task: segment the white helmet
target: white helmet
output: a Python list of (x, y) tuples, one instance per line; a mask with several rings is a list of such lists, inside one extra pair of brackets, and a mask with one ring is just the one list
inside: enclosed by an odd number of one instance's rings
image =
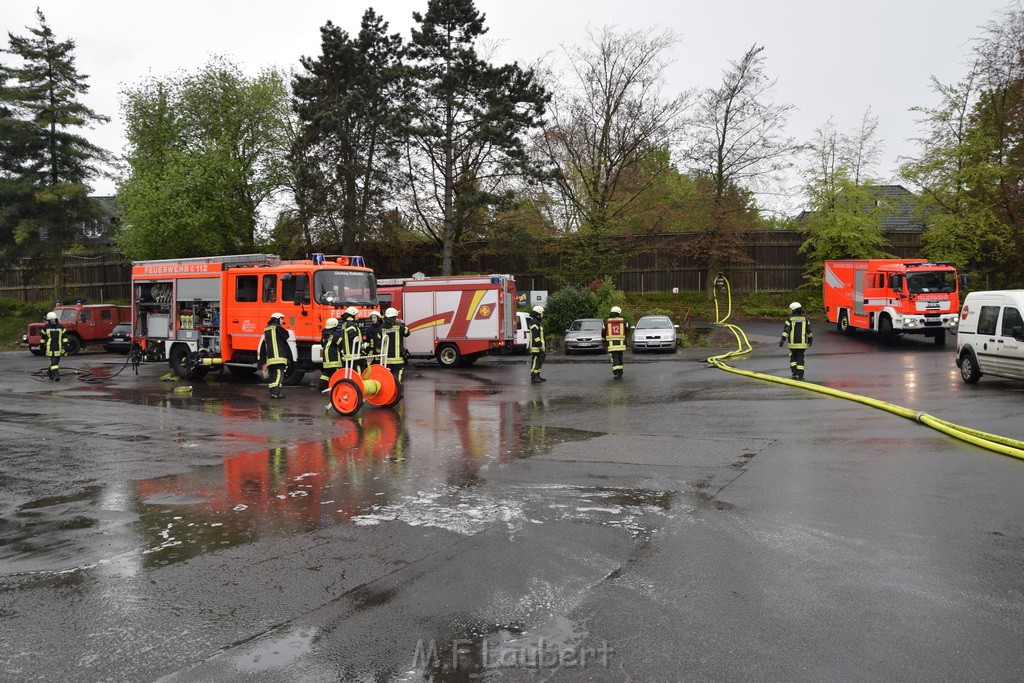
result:
[(539, 305), (533, 307), (532, 312), (536, 313), (539, 315), (543, 315), (544, 311), (544, 307)]
[(384, 312), (384, 317), (391, 318), (396, 318), (399, 313), (397, 309), (390, 307)]
[(615, 314), (621, 314), (621, 308), (618, 306), (614, 306), (610, 309), (610, 313)]
[(338, 325), (338, 320), (333, 317), (326, 319), (325, 326), (326, 329), (335, 329)]
[(800, 308), (802, 308), (801, 304), (798, 302), (791, 302), (793, 303), (789, 304), (789, 310), (794, 311)]
[(373, 310), (369, 314), (371, 318), (378, 318), (382, 317), (381, 313), (377, 310)]
[(278, 319), (282, 321), (285, 319), (284, 313), (276, 312), (270, 316), (270, 320), (273, 320)]
[(50, 321), (56, 321), (58, 318), (57, 313), (53, 311), (46, 313), (46, 319)]
[(359, 312), (358, 308), (354, 306), (350, 306), (345, 309), (345, 313), (353, 317), (357, 316)]

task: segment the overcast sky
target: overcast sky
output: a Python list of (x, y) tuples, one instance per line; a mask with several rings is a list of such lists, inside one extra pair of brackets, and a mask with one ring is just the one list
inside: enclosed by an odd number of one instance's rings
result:
[[(879, 134), (886, 151), (876, 173), (885, 180), (894, 180), (900, 157), (916, 153), (912, 138), (920, 132), (910, 107), (935, 104), (930, 75), (947, 84), (963, 77), (972, 41), (982, 33), (980, 28), (1017, 0), (863, 0), (843, 3), (826, 0), (625, 1), (608, 0), (477, 0), (477, 8), (486, 15), (487, 38), (500, 44), (494, 61), (530, 64), (542, 56), (586, 40), (586, 29), (613, 25), (622, 29), (671, 28), (681, 39), (668, 72), (668, 91), (717, 85), (730, 60), (738, 60), (753, 43), (764, 45), (767, 72), (778, 81), (775, 100), (796, 105), (787, 132), (805, 141), (832, 116), (841, 132), (855, 129), (868, 107), (879, 120)], [(149, 75), (162, 78), (180, 71), (195, 72), (214, 55), (225, 55), (251, 75), (266, 67), (297, 68), (299, 57), (320, 54), (319, 28), (328, 20), (356, 34), (363, 11), (371, 6), (390, 23), (390, 31), (408, 36), (413, 11), (425, 12), (427, 0), (332, 1), (186, 0), (159, 3), (142, 0), (1, 0), (0, 25), (5, 34), (27, 35), (26, 26), (36, 26), (34, 11), (40, 6), (58, 39), (74, 39), (78, 71), (88, 75), (91, 89), (84, 102), (113, 121), (96, 129), (89, 139), (116, 154), (122, 154), (124, 141), (118, 94), (124, 86), (138, 84)], [(113, 180), (95, 181), (95, 194), (114, 194)], [(801, 200), (793, 196), (781, 208), (795, 212)]]

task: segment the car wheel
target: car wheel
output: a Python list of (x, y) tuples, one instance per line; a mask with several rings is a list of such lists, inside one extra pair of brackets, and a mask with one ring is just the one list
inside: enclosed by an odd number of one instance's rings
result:
[(568, 347), (566, 347), (565, 350), (565, 355), (568, 356), (572, 355), (573, 351)]
[(42, 356), (44, 355), (44, 351), (40, 348), (41, 349), (30, 349), (31, 354), (35, 356)]
[(963, 351), (960, 357), (960, 371), (963, 381), (968, 384), (977, 383), (982, 375), (973, 354), (968, 351)]

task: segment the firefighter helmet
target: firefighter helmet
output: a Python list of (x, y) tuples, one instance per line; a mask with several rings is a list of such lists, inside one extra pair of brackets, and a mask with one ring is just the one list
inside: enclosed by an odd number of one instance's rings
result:
[(618, 306), (613, 306), (610, 310), (611, 315), (612, 314), (621, 314), (621, 308)]
[(58, 318), (57, 313), (53, 311), (46, 313), (46, 319), (50, 321), (56, 321)]
[(369, 314), (371, 318), (380, 318), (382, 317), (380, 312), (376, 310), (372, 310)]
[(325, 325), (325, 329), (333, 329), (338, 326), (338, 322), (337, 318), (331, 317), (326, 320)]
[(539, 305), (533, 307), (532, 312), (537, 314), (538, 315), (543, 315), (544, 311), (544, 307)]
[(275, 312), (270, 316), (270, 320), (272, 321), (276, 319), (283, 321), (285, 318), (284, 314), (279, 312)]
[(399, 313), (397, 309), (390, 307), (384, 312), (384, 317), (389, 318), (396, 318)]
[(359, 312), (358, 308), (354, 306), (350, 306), (345, 309), (345, 313), (353, 318), (357, 316)]
[(795, 311), (798, 309), (802, 308), (801, 304), (798, 302), (792, 302), (789, 306), (790, 311)]

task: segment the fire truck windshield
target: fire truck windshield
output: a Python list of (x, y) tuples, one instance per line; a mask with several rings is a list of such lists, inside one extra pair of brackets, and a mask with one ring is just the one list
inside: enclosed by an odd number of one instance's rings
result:
[(907, 277), (908, 290), (910, 294), (931, 293), (950, 293), (956, 291), (955, 273), (948, 271), (933, 271), (931, 272), (923, 272), (909, 273)]
[(372, 273), (359, 271), (329, 270), (318, 270), (314, 275), (314, 289), (316, 301), (324, 304), (337, 306), (346, 305), (369, 306), (376, 307), (377, 301), (375, 279)]

